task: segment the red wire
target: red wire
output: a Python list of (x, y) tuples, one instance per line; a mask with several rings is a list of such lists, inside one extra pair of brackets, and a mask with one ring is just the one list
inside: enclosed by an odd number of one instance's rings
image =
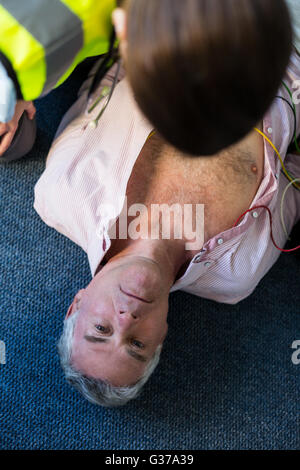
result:
[(252, 207), (254, 208), (248, 210), (240, 216), (234, 225), (235, 228), (239, 223), (242, 218), (249, 213), (255, 210), (260, 209), (264, 209), (268, 211), (270, 223), (271, 237), (272, 242), (275, 247), (275, 248), (284, 253), (290, 253), (298, 250), (299, 248), (300, 250), (300, 245), (292, 249), (286, 250), (279, 247), (278, 246), (275, 241), (274, 239), (272, 225), (273, 227), (273, 223), (272, 214), (269, 208), (265, 206), (259, 206), (255, 207)]

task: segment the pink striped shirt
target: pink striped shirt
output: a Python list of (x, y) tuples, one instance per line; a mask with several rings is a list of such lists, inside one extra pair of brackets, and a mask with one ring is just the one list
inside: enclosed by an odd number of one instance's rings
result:
[[(152, 127), (137, 107), (123, 71), (109, 105), (95, 130), (86, 125), (98, 115), (101, 104), (89, 115), (85, 91), (64, 117), (47, 159), (46, 168), (36, 185), (34, 207), (44, 222), (69, 238), (87, 253), (91, 271), (93, 276), (110, 246), (109, 228), (119, 215), (123, 206), (128, 181), (134, 165), (151, 131)], [(281, 255), (271, 242), (269, 217), (266, 210), (261, 209), (253, 213), (247, 214), (236, 227), (218, 234), (207, 242), (201, 251), (194, 257), (185, 273), (173, 286), (171, 291), (182, 290), (215, 301), (234, 304), (251, 294), (259, 282)], [(273, 233), (277, 244), (283, 248), (287, 239), (280, 217), (280, 202), (288, 181), (281, 171), (280, 162), (270, 145), (265, 141), (264, 177), (251, 207), (265, 205), (271, 210), (273, 217)], [(281, 99), (276, 99), (263, 120), (264, 132), (271, 140), (284, 158), (287, 169), (294, 175), (300, 177), (300, 156), (286, 153), (293, 136), (294, 120), (290, 107)], [(291, 187), (287, 193), (284, 210), (286, 226), (289, 232), (300, 217), (300, 192)], [(292, 57), (284, 80), (291, 89), (295, 80), (300, 80), (300, 56), (295, 53)], [(94, 94), (93, 99), (99, 95), (103, 86), (111, 85), (115, 71), (113, 67)], [(297, 134), (300, 134), (300, 103), (296, 106), (297, 116)], [(282, 86), (278, 94), (290, 100), (287, 90)], [(109, 214), (99, 210), (103, 204), (110, 204)]]

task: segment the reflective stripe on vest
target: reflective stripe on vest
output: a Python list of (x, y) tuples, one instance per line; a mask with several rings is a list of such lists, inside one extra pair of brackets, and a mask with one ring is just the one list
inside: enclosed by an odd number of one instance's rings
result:
[[(13, 16), (6, 11), (2, 5), (0, 5), (0, 48), (4, 55), (9, 59), (16, 74), (23, 96), (28, 100), (32, 96), (36, 97), (41, 95), (46, 78), (46, 67), (44, 47), (24, 28), (20, 26)], [(28, 51), (30, 51), (30, 56), (35, 59), (28, 65)]]
[(87, 57), (107, 52), (110, 34), (112, 29), (111, 18), (111, 13), (116, 4), (115, 0), (70, 0), (28, 0), (20, 2), (19, 0), (0, 0), (0, 49), (10, 61), (16, 73), (24, 99), (32, 100), (46, 93), (66, 79), (78, 64)]
[(75, 14), (81, 19), (83, 25), (84, 37), (84, 47), (77, 55), (72, 66), (67, 71), (57, 84), (58, 87), (72, 72), (76, 66), (86, 58), (103, 54), (107, 52), (109, 47), (109, 40), (112, 30), (112, 19), (111, 21), (112, 12), (116, 7), (116, 0), (86, 0), (82, 1), (74, 0), (60, 0)]

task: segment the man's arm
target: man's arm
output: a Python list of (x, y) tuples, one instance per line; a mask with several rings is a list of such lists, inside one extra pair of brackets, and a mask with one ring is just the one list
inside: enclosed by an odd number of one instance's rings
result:
[(299, 55), (300, 55), (300, 0), (286, 0), (287, 4), (289, 8), (293, 25), (294, 33), (294, 45)]

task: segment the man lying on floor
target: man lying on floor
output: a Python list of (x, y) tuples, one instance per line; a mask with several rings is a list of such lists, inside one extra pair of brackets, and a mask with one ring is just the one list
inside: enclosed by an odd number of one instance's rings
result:
[[(295, 138), (300, 132), (300, 104), (292, 113), (291, 100), (286, 87), (292, 88), (295, 81), (300, 79), (300, 57), (294, 49), (291, 58), (289, 51), (285, 61), (290, 60), (284, 81), (271, 107), (262, 117), (257, 116), (256, 126), (236, 143), (213, 155), (194, 157), (176, 149), (157, 133), (153, 134), (153, 127), (138, 108), (122, 68), (111, 100), (97, 125), (92, 126), (102, 107), (102, 101), (95, 108), (92, 103), (114, 80), (118, 66), (113, 66), (87, 104), (87, 84), (83, 85), (81, 96), (64, 118), (48, 157), (45, 171), (35, 187), (35, 208), (44, 221), (82, 247), (87, 254), (93, 278), (89, 285), (77, 293), (68, 311), (59, 345), (62, 365), (68, 379), (91, 402), (107, 406), (118, 406), (137, 396), (158, 363), (162, 345), (167, 332), (168, 297), (171, 291), (182, 290), (215, 301), (234, 304), (249, 296), (278, 258), (291, 230), (300, 217), (300, 185), (290, 183), (300, 175), (300, 157), (288, 151)], [(197, 233), (193, 240), (184, 234), (178, 238), (182, 217), (170, 217), (173, 224), (169, 238), (145, 236), (141, 228), (149, 228), (153, 204), (180, 205), (205, 205), (205, 224), (197, 227)], [(164, 221), (162, 216), (153, 228), (155, 233), (160, 233)], [(232, 90), (239, 84), (240, 76), (232, 76)], [(135, 204), (141, 204), (147, 209), (138, 215)], [(281, 202), (284, 196), (284, 221), (280, 215)], [(284, 161), (285, 171), (281, 171), (280, 155)], [(128, 216), (124, 230), (124, 213)], [(182, 210), (183, 218), (190, 217)], [(203, 241), (199, 236), (203, 228)], [(222, 108), (222, 93), (219, 101)], [(277, 77), (279, 84), (283, 76)]]

